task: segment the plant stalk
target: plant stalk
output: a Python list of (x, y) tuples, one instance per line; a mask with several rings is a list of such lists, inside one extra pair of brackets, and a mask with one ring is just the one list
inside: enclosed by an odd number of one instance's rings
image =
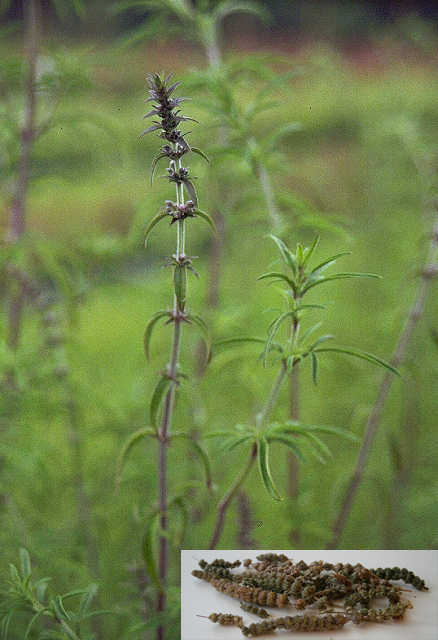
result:
[[(377, 397), (368, 419), (364, 437), (359, 454), (354, 472), (347, 488), (337, 517), (332, 529), (332, 536), (326, 549), (337, 549), (341, 541), (347, 520), (351, 511), (355, 497), (362, 479), (375, 438), (380, 424), (385, 404), (393, 382), (393, 375), (388, 371), (384, 376), (379, 388)], [(409, 311), (404, 325), (400, 334), (390, 362), (393, 367), (398, 368), (404, 361), (411, 338), (423, 312), (433, 277), (436, 273), (438, 268), (436, 254), (438, 247), (438, 207), (436, 211), (425, 264), (420, 277), (414, 301)]]
[[(166, 587), (169, 556), (167, 533), (168, 528), (167, 507), (168, 484), (167, 479), (167, 458), (169, 435), (171, 427), (175, 400), (175, 393), (177, 381), (178, 364), (182, 330), (177, 301), (175, 294), (174, 299), (174, 311), (173, 334), (171, 352), (167, 372), (171, 384), (164, 401), (162, 419), (159, 432), (158, 488), (158, 493), (160, 516), (160, 526), (162, 533), (159, 538), (159, 575), (161, 584)], [(177, 259), (185, 253), (185, 227), (184, 220), (178, 220), (177, 225), (177, 240), (176, 253)], [(166, 596), (164, 590), (159, 592), (157, 599), (157, 613), (165, 612), (166, 602)], [(183, 185), (176, 185), (176, 192), (177, 204), (184, 204)], [(164, 640), (165, 634), (165, 627), (161, 624), (157, 629), (157, 640)]]

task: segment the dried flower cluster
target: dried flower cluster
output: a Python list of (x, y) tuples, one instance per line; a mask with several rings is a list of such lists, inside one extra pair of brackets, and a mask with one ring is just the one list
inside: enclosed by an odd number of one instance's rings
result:
[[(315, 561), (309, 565), (302, 561), (295, 564), (284, 556), (269, 553), (258, 556), (258, 562), (244, 560), (243, 565), (249, 570), (234, 574), (229, 570), (240, 565), (239, 560), (232, 564), (219, 559), (209, 564), (204, 561), (199, 562), (204, 571), (193, 571), (192, 575), (211, 583), (213, 587), (229, 596), (251, 604), (240, 603), (244, 611), (266, 618), (269, 614), (255, 605), (261, 604), (280, 608), (289, 605), (300, 611), (313, 606), (325, 615), (300, 615), (275, 618), (246, 626), (239, 624), (244, 636), (256, 636), (279, 629), (288, 629), (292, 631), (314, 631), (340, 628), (350, 621), (357, 625), (366, 622), (383, 622), (391, 619), (399, 621), (412, 606), (410, 602), (401, 602), (401, 588), (388, 580), (402, 580), (420, 590), (427, 590), (424, 581), (406, 569), (392, 568), (370, 570), (357, 563), (356, 565)], [(384, 609), (368, 608), (372, 598), (387, 598), (389, 605)], [(343, 598), (343, 613), (333, 613), (332, 600)], [(291, 602), (287, 596), (292, 596), (297, 599)]]
[(266, 610), (256, 606), (256, 605), (244, 603), (241, 603), (241, 609), (245, 611), (253, 614), (256, 615), (261, 618), (266, 618), (270, 615), (266, 612)]
[(226, 579), (220, 579), (216, 580), (212, 580), (211, 584), (215, 589), (228, 595), (236, 599), (242, 600), (253, 603), (281, 608), (289, 604), (289, 600), (285, 594), (279, 594), (275, 592), (265, 590), (261, 588), (247, 587)]

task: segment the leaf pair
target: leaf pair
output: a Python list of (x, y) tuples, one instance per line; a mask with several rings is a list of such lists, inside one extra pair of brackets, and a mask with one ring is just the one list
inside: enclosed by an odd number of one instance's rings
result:
[[(153, 330), (159, 321), (167, 317), (167, 324), (175, 320), (173, 312), (164, 310), (155, 313), (149, 321), (146, 327), (144, 335), (144, 350), (147, 361), (150, 361), (150, 347)], [(184, 321), (185, 323), (194, 325), (200, 330), (207, 348), (207, 361), (210, 361), (211, 339), (207, 326), (203, 320), (199, 315), (188, 313), (184, 313), (178, 321)]]
[[(144, 242), (145, 248), (147, 245), (148, 238), (153, 228), (162, 220), (167, 217), (171, 217), (167, 211), (160, 211), (150, 222), (147, 227), (145, 233), (145, 238)], [(194, 215), (191, 217), (198, 217), (204, 220), (210, 227), (214, 234), (218, 234), (213, 220), (210, 215), (203, 211), (199, 209), (195, 206), (193, 210)], [(195, 202), (194, 198), (191, 199)], [(171, 221), (172, 224), (173, 217)]]

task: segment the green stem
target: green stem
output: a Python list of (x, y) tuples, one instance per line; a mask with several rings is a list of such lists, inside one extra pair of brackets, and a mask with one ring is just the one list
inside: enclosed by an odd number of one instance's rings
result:
[[(289, 378), (289, 418), (295, 421), (299, 421), (300, 415), (300, 376), (299, 363), (296, 363), (292, 368)], [(290, 450), (288, 453), (288, 491), (289, 497), (293, 500), (297, 500), (299, 493), (299, 477), (300, 471), (299, 460)], [(294, 348), (297, 342), (300, 325), (298, 318), (294, 315), (291, 326), (291, 340)], [(290, 538), (294, 545), (298, 545), (300, 540), (300, 535), (298, 527), (290, 531)]]
[(262, 410), (257, 417), (257, 426), (261, 428), (269, 416), (273, 409), (277, 400), (282, 384), (287, 373), (287, 369), (286, 362), (282, 360), (280, 369), (274, 382), (269, 395)]
[[(167, 467), (167, 455), (169, 436), (172, 422), (175, 396), (176, 382), (182, 330), (176, 297), (175, 294), (174, 299), (174, 311), (173, 334), (170, 358), (167, 371), (171, 384), (164, 401), (162, 419), (159, 434), (158, 487), (161, 531), (163, 532), (159, 539), (159, 571), (160, 581), (164, 589), (158, 593), (156, 609), (158, 613), (164, 612), (166, 607), (166, 596), (164, 590), (166, 586), (169, 555), (167, 533), (168, 528), (167, 507), (168, 486)], [(178, 220), (177, 225), (177, 235), (176, 258), (185, 253), (185, 231), (184, 220)], [(176, 192), (177, 204), (183, 204), (183, 184), (180, 189), (176, 184)], [(157, 640), (164, 640), (165, 634), (164, 628), (161, 624), (157, 629)]]

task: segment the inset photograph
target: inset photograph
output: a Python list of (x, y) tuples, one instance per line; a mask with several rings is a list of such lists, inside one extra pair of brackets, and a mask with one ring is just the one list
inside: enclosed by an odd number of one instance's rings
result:
[(181, 557), (181, 640), (234, 640), (246, 637), (287, 638), (292, 632), (298, 639), (304, 631), (309, 639), (332, 640), (337, 637), (343, 640), (438, 640), (437, 623), (438, 551), (401, 550), (293, 551), (220, 551), (184, 550)]

